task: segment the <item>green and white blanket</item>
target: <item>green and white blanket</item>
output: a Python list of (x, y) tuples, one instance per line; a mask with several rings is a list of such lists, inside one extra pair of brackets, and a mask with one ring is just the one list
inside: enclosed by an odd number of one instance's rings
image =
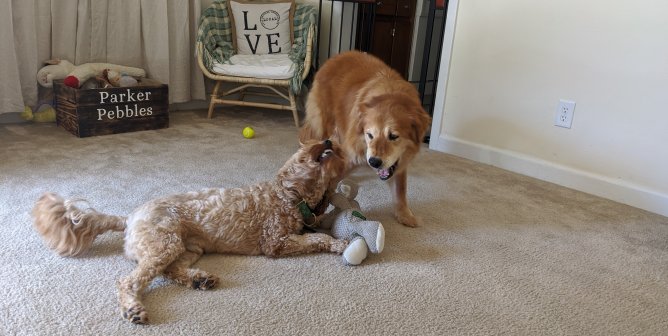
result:
[[(211, 5), (202, 12), (199, 23), (199, 27), (196, 40), (198, 44), (202, 44), (202, 58), (204, 66), (211, 72), (214, 73), (213, 68), (214, 62), (222, 63), (226, 61), (235, 54), (232, 42), (232, 34), (231, 23), (227, 7), (227, 0), (215, 0)], [(295, 94), (300, 92), (302, 84), (301, 74), (304, 67), (304, 62), (306, 51), (306, 40), (309, 28), (317, 24), (317, 9), (310, 5), (306, 4), (296, 4), (294, 16), (293, 20), (294, 32), (292, 49), (289, 54), (290, 59), (295, 63), (295, 69), (293, 77), (290, 80), (290, 90)]]

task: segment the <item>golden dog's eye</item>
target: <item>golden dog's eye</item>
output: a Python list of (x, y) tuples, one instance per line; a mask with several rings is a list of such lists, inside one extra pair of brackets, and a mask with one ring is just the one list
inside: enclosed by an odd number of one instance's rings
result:
[(373, 139), (373, 135), (370, 133), (366, 133), (367, 136), (370, 140)]
[(398, 135), (390, 133), (388, 137), (390, 139), (388, 140), (394, 141), (398, 139), (399, 137)]

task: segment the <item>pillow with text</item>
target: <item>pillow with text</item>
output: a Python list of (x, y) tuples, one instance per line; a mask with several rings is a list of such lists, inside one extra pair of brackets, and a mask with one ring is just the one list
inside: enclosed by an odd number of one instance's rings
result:
[(229, 0), (228, 3), (233, 35), (233, 43), (238, 54), (247, 55), (284, 54), (289, 53), (292, 45), (293, 35), (292, 26), (295, 4), (293, 0)]

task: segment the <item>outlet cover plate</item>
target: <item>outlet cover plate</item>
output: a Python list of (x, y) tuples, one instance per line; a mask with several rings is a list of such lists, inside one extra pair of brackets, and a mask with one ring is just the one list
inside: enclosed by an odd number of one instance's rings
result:
[(574, 111), (576, 103), (572, 101), (561, 99), (557, 108), (555, 115), (554, 121), (554, 125), (557, 126), (570, 129), (572, 125)]

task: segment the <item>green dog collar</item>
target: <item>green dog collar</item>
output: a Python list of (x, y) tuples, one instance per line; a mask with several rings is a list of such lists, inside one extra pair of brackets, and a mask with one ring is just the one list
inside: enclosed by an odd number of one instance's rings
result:
[(304, 220), (304, 224), (309, 227), (314, 227), (316, 223), (316, 216), (305, 201), (306, 200), (302, 200), (297, 206)]

